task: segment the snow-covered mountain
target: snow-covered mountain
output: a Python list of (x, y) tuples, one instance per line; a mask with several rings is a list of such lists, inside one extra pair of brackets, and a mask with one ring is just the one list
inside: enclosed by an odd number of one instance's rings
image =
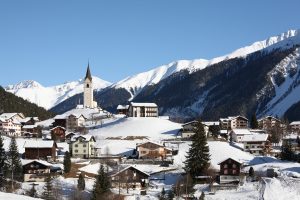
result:
[[(44, 87), (39, 83), (35, 81), (31, 80), (23, 81), (15, 85), (10, 85), (4, 88), (5, 90), (25, 99), (42, 107), (49, 109), (58, 104), (71, 97), (75, 95), (83, 92), (83, 80), (79, 79), (81, 80), (69, 82), (60, 85), (48, 87)], [(100, 90), (112, 84), (97, 77), (93, 77), (93, 86), (95, 90)]]
[(298, 30), (290, 30), (286, 32), (276, 36), (271, 37), (265, 40), (256, 42), (248, 46), (238, 49), (227, 55), (222, 56), (214, 58), (210, 60), (201, 59), (189, 60), (181, 60), (169, 63), (170, 64), (160, 66), (152, 70), (128, 77), (112, 85), (111, 87), (118, 88), (123, 88), (130, 92), (131, 96), (130, 100), (134, 98), (145, 86), (150, 85), (157, 84), (157, 83), (173, 74), (182, 70), (187, 70), (191, 73), (205, 68), (208, 66), (218, 63), (222, 61), (238, 57), (244, 57), (247, 55), (260, 50), (268, 48), (269, 51), (274, 50), (272, 49), (283, 47), (290, 46), (300, 41), (299, 32)]

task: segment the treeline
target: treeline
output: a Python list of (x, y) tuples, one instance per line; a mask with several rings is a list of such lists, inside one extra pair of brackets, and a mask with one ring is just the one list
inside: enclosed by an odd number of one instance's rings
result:
[(35, 104), (31, 103), (30, 102), (11, 93), (7, 92), (0, 85), (0, 114), (5, 112), (8, 113), (14, 112), (23, 113), (26, 117), (28, 116), (35, 117), (39, 117), (39, 119), (43, 120), (54, 117), (54, 113), (52, 113), (41, 107), (39, 107)]

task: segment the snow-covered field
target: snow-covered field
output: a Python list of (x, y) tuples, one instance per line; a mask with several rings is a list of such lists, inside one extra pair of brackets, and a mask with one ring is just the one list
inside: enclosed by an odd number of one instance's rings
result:
[(36, 198), (32, 198), (27, 196), (14, 194), (10, 193), (6, 193), (0, 192), (0, 200), (11, 200), (9, 199), (13, 200), (11, 199), (16, 200), (39, 200)]
[(90, 130), (90, 134), (94, 135), (98, 139), (105, 139), (111, 137), (115, 137), (113, 138), (119, 137), (124, 139), (129, 136), (142, 136), (156, 140), (169, 139), (176, 138), (178, 132), (181, 128), (181, 124), (172, 122), (166, 119), (158, 118), (116, 118), (116, 120), (104, 124), (99, 128), (94, 130)]

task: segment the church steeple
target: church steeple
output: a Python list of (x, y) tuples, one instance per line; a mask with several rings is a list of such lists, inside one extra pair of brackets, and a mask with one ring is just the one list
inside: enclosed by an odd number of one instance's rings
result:
[(92, 78), (90, 70), (89, 64), (88, 62), (87, 72), (86, 73), (85, 80), (88, 79), (91, 81), (92, 81)]

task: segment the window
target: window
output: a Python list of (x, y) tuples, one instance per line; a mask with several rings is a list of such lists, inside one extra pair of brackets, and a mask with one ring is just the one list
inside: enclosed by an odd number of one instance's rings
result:
[(75, 147), (78, 147), (78, 144), (75, 144)]
[(75, 150), (75, 153), (78, 153), (78, 150)]
[(89, 84), (87, 84), (86, 87), (89, 88)]
[(232, 168), (236, 168), (237, 167), (235, 163), (234, 165), (233, 163)]
[(228, 168), (228, 165), (226, 164), (224, 164), (224, 168)]
[(83, 150), (84, 153), (86, 153), (86, 150)]
[(237, 174), (237, 171), (236, 170), (232, 170), (232, 174)]
[(86, 147), (86, 144), (83, 144), (83, 147)]
[(228, 174), (228, 170), (226, 168), (224, 171), (225, 176), (226, 175)]

